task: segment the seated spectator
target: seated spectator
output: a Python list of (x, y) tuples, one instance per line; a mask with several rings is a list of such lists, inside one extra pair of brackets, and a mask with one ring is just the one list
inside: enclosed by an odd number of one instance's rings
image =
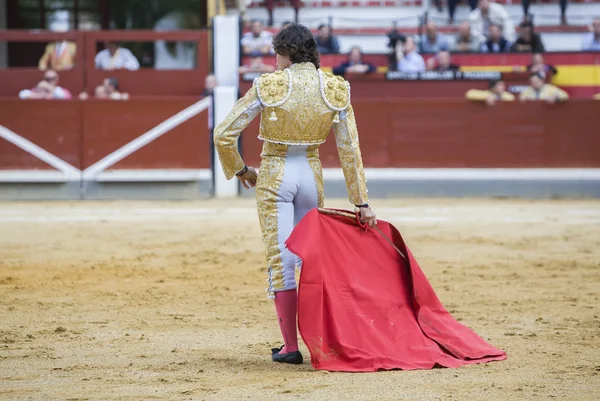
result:
[(405, 38), (404, 42), (397, 42), (395, 64), (394, 69), (401, 72), (410, 73), (423, 72), (426, 70), (426, 66), (423, 57), (417, 52), (415, 43), (413, 37), (409, 36)]
[(132, 71), (140, 69), (140, 65), (137, 59), (129, 49), (119, 47), (118, 42), (108, 41), (105, 44), (105, 49), (97, 53), (95, 60), (95, 64), (97, 69), (105, 70), (109, 71), (114, 70), (128, 70)]
[(263, 63), (263, 57), (252, 57), (250, 63), (251, 64), (246, 64), (240, 67), (238, 71), (242, 74), (251, 73), (268, 73), (273, 72), (277, 69), (274, 66)]
[[(94, 93), (94, 98), (97, 99), (124, 100), (128, 100), (130, 96), (128, 93), (120, 92), (119, 89), (119, 83), (117, 79), (113, 77), (108, 78), (104, 79), (103, 84), (95, 88)], [(79, 100), (85, 100), (89, 99), (89, 95), (86, 92), (82, 92), (79, 96)]]
[(510, 42), (515, 40), (515, 29), (511, 17), (503, 6), (497, 3), (493, 3), (489, 0), (478, 0), (478, 8), (473, 11), (469, 14), (469, 19), (472, 32), (481, 42), (485, 42), (490, 35), (490, 26), (495, 25), (502, 27), (502, 36)]
[(556, 75), (558, 71), (554, 66), (545, 63), (543, 55), (540, 53), (534, 53), (532, 56), (532, 64), (527, 66), (527, 71), (530, 73), (539, 73), (546, 80), (552, 79), (552, 76)]
[(374, 65), (364, 62), (362, 52), (360, 48), (355, 46), (356, 47), (352, 47), (348, 55), (348, 60), (342, 63), (333, 69), (334, 74), (343, 76), (347, 73), (362, 74), (370, 73), (376, 71), (376, 67)]
[(59, 83), (58, 73), (52, 70), (47, 70), (44, 74), (43, 80), (38, 83), (34, 88), (23, 90), (19, 93), (19, 99), (45, 99), (49, 100), (54, 99), (66, 100), (72, 98), (70, 91), (58, 85)]
[(50, 70), (59, 71), (69, 70), (74, 69), (76, 52), (76, 43), (69, 41), (63, 40), (50, 43), (46, 46), (45, 51), (38, 64), (39, 69), (43, 71), (50, 69)]
[(425, 27), (425, 34), (421, 35), (419, 46), (421, 53), (436, 53), (442, 50), (448, 50), (449, 46), (447, 38), (443, 35), (439, 33), (437, 29), (437, 25), (432, 21), (428, 21)]
[(516, 52), (528, 52), (541, 53), (545, 51), (545, 49), (542, 41), (540, 35), (534, 32), (534, 26), (532, 22), (527, 21), (520, 24), (520, 34), (517, 39), (515, 43), (511, 47), (511, 51)]
[(600, 51), (600, 18), (596, 18), (593, 22), (591, 28), (591, 32), (586, 34), (583, 39), (582, 48), (585, 51)]
[(490, 27), (490, 34), (489, 38), (482, 46), (481, 51), (487, 53), (495, 53), (508, 52), (510, 48), (510, 42), (502, 36), (502, 31), (500, 26), (493, 24)]
[(427, 69), (430, 71), (442, 72), (453, 71), (457, 71), (461, 68), (458, 65), (451, 63), (451, 57), (449, 51), (441, 51), (435, 56), (430, 58), (427, 62)]
[(525, 89), (520, 95), (520, 101), (528, 101), (543, 100), (551, 103), (555, 103), (559, 101), (564, 101), (569, 98), (568, 94), (564, 91), (553, 85), (545, 83), (544, 77), (538, 72), (530, 74), (530, 86)]
[(204, 85), (204, 89), (202, 93), (203, 98), (204, 97), (208, 96), (212, 96), (215, 88), (219, 85), (218, 84), (215, 74), (210, 74), (206, 76)]
[(318, 50), (320, 54), (337, 54), (340, 52), (340, 48), (339, 43), (336, 37), (332, 33), (331, 28), (327, 25), (323, 24), (318, 27), (318, 33), (315, 37), (315, 42), (316, 40)]
[(514, 101), (516, 96), (506, 91), (505, 83), (501, 80), (491, 80), (488, 84), (488, 90), (482, 90), (472, 89), (466, 92), (466, 97), (468, 100), (477, 101), (484, 101), (487, 105), (491, 106), (495, 105), (497, 101)]
[(244, 55), (256, 56), (269, 54), (272, 53), (272, 34), (269, 32), (264, 30), (262, 23), (257, 20), (253, 20), (251, 26), (251, 32), (245, 33), (241, 40), (242, 50)]
[(458, 28), (458, 34), (455, 45), (454, 50), (456, 52), (479, 52), (481, 47), (479, 38), (471, 33), (470, 25), (468, 21), (464, 21)]

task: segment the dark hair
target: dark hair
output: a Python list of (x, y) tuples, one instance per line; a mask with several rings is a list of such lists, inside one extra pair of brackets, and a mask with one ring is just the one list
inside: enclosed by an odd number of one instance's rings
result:
[(492, 89), (499, 83), (503, 81), (500, 79), (493, 79), (488, 82), (488, 89)]
[(116, 91), (120, 90), (119, 89), (119, 83), (117, 79), (113, 77), (108, 77), (107, 80), (110, 85), (113, 86)]
[(314, 64), (316, 68), (320, 67), (319, 55), (316, 43), (310, 30), (303, 25), (297, 24), (293, 24), (281, 30), (273, 39), (273, 46), (276, 53), (284, 56), (288, 56), (293, 63), (298, 63), (309, 62)]
[(529, 78), (535, 77), (533, 76), (537, 77), (543, 81), (545, 81), (545, 76), (541, 74), (543, 73), (537, 72), (530, 73)]
[(520, 28), (525, 28), (527, 27), (532, 29), (533, 31), (534, 26), (532, 21), (526, 20), (528, 21), (524, 21), (520, 24)]

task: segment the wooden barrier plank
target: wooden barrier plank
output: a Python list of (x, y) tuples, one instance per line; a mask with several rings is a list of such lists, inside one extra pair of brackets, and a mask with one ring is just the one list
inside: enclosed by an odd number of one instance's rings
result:
[[(56, 101), (34, 100), (25, 101), (17, 100), (0, 100), (0, 124), (22, 137), (30, 141), (78, 169), (82, 168), (81, 159), (81, 123), (80, 103), (76, 101)], [(27, 153), (2, 139), (0, 139), (0, 169), (50, 169), (52, 168), (33, 155)]]

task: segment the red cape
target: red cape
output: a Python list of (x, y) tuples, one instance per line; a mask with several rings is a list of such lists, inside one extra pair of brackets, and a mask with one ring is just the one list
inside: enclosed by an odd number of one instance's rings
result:
[[(313, 368), (333, 371), (362, 372), (396, 369), (430, 369), (437, 366), (454, 368), (470, 364), (506, 359), (506, 353), (490, 345), (470, 329), (455, 320), (443, 306), (396, 228), (380, 219), (377, 226), (381, 232), (363, 227), (344, 210), (345, 216), (331, 214), (314, 209), (297, 225), (287, 242), (289, 249), (303, 260), (298, 297), (298, 323), (300, 333), (311, 354)], [(398, 251), (407, 256), (407, 262)], [(395, 245), (395, 249), (382, 233)]]

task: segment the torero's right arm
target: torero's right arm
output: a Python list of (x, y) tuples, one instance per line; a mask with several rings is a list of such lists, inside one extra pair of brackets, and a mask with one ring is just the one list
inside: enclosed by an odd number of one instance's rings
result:
[(257, 94), (256, 86), (253, 86), (235, 105), (226, 118), (215, 128), (213, 137), (215, 146), (225, 175), (228, 180), (244, 169), (245, 165), (238, 150), (238, 140), (241, 133), (262, 110), (262, 106)]

